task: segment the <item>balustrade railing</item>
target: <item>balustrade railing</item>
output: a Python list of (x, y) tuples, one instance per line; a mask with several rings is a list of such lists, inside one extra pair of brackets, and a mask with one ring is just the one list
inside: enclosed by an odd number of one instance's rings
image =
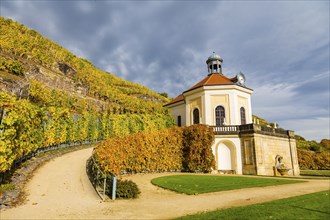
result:
[(217, 134), (238, 134), (239, 132), (239, 126), (237, 125), (230, 125), (228, 126), (212, 126), (213, 128), (214, 133)]
[(262, 126), (260, 126), (260, 130), (266, 132), (275, 133), (275, 132), (274, 128), (270, 127)]
[(269, 127), (250, 123), (252, 124), (236, 125), (231, 125), (215, 126), (211, 126), (213, 129), (215, 135), (220, 135), (235, 134), (239, 134), (240, 132), (245, 133), (262, 133), (270, 135), (289, 136), (291, 135), (289, 131), (281, 129)]

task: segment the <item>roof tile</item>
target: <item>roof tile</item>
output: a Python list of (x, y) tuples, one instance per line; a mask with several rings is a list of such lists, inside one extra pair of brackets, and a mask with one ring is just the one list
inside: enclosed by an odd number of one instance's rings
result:
[(215, 85), (230, 85), (235, 83), (225, 76), (220, 74), (217, 74), (213, 73), (215, 74), (210, 74), (202, 80), (193, 86), (189, 89), (186, 91), (189, 91), (202, 86)]
[[(190, 91), (203, 86), (216, 85), (230, 85), (235, 84), (234, 81), (235, 79), (233, 78), (231, 79), (221, 74), (213, 73), (214, 74), (210, 74), (199, 82), (193, 86), (189, 89), (184, 92)], [(182, 94), (178, 96), (169, 103), (163, 106), (166, 106), (180, 101), (184, 100), (183, 92)]]
[(170, 102), (164, 105), (165, 106), (178, 102), (182, 101), (183, 99), (184, 101), (184, 97), (182, 93), (181, 95), (180, 95), (175, 98)]

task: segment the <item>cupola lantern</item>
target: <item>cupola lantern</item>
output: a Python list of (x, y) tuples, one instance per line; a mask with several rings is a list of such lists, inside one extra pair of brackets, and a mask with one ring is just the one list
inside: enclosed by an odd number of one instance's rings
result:
[(223, 60), (219, 55), (214, 52), (213, 53), (211, 56), (209, 56), (206, 62), (207, 66), (208, 66), (208, 70), (209, 74), (215, 73), (222, 74), (222, 66)]

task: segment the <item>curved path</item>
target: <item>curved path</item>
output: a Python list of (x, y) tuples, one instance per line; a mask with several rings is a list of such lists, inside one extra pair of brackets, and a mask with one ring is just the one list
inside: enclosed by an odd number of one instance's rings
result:
[(176, 193), (153, 186), (150, 182), (151, 179), (160, 176), (174, 174), (141, 174), (124, 177), (131, 179), (138, 184), (142, 192), (140, 198), (133, 200), (121, 200), (101, 202), (88, 179), (85, 169), (86, 161), (91, 154), (92, 148), (66, 154), (60, 157), (56, 158), (45, 164), (36, 171), (33, 178), (27, 183), (26, 188), (27, 196), (25, 204), (17, 207), (1, 211), (0, 215), (0, 219), (115, 219), (167, 219), (204, 211), (214, 210), (218, 208), (224, 208), (245, 205), (304, 194), (310, 193), (323, 190), (329, 190), (329, 180), (309, 180), (305, 183), (301, 183), (284, 185), (235, 190), (191, 196)]

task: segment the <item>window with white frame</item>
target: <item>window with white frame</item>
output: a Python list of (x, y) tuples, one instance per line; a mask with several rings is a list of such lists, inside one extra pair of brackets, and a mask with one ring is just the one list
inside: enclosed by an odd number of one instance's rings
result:
[(223, 106), (217, 106), (215, 110), (215, 116), (216, 126), (221, 126), (225, 125), (225, 110)]

